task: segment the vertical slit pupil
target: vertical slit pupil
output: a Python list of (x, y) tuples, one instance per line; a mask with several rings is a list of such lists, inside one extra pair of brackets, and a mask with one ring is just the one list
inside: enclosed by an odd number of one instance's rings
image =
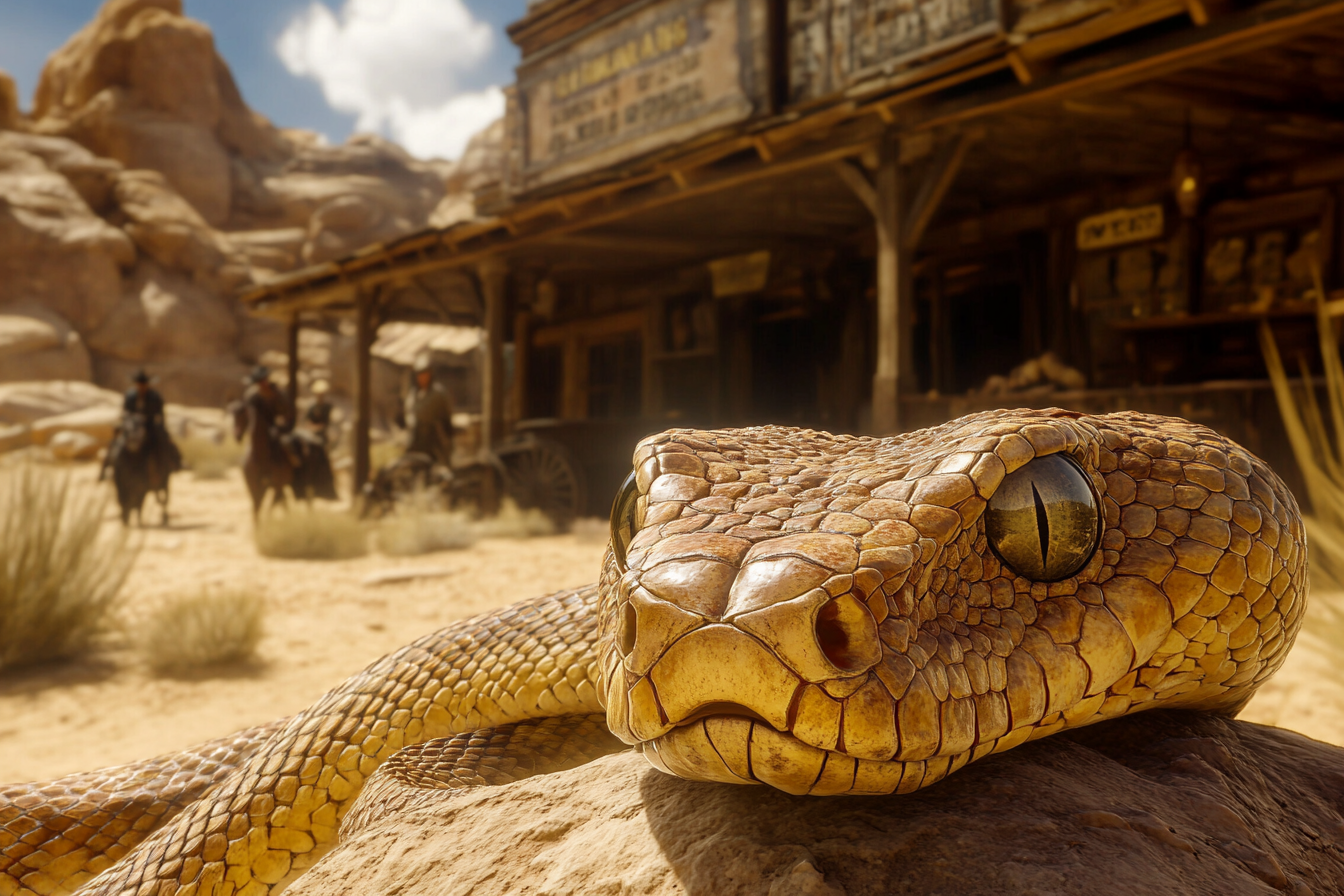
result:
[(1035, 483), (1032, 481), (1031, 485), (1035, 508), (1041, 554), (1042, 570), (1049, 570), (1048, 560), (1050, 543), (1049, 538), (1049, 528), (1048, 513), (1043, 500)]

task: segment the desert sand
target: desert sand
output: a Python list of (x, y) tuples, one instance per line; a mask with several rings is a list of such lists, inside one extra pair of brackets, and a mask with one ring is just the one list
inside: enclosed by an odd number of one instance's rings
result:
[[(0, 674), (0, 783), (35, 781), (146, 758), (295, 713), (375, 659), (449, 623), (521, 599), (594, 581), (605, 546), (605, 526), (599, 521), (581, 521), (574, 534), (517, 540), (488, 539), (462, 550), (398, 558), (376, 553), (346, 561), (295, 561), (264, 558), (254, 548), (249, 505), (240, 475), (234, 470), (223, 480), (202, 481), (185, 474), (175, 478), (171, 526), (144, 528), (143, 547), (126, 588), (117, 630), (99, 652), (78, 662)], [(172, 677), (153, 673), (136, 644), (137, 623), (163, 599), (217, 585), (243, 586), (263, 594), (267, 604), (266, 631), (255, 662)], [(1258, 694), (1240, 718), (1290, 729), (1344, 747), (1344, 594), (1317, 588), (1299, 641), (1280, 672)], [(366, 578), (397, 569), (440, 573), (432, 577), (379, 585), (365, 584)], [(75, 475), (92, 479), (93, 469), (84, 466)], [(147, 522), (158, 523), (156, 510), (148, 511)], [(109, 507), (108, 525), (115, 525), (115, 510)]]

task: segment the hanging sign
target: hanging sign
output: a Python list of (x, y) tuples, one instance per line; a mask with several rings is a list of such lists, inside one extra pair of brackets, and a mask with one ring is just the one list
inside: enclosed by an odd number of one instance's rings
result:
[(1161, 238), (1164, 232), (1164, 213), (1162, 204), (1153, 204), (1134, 208), (1122, 208), (1082, 219), (1077, 226), (1077, 249), (1082, 250), (1098, 249)]

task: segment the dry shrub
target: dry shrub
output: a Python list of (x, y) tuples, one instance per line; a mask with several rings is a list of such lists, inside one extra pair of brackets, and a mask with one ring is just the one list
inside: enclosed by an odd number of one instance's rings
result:
[(204, 588), (199, 593), (176, 597), (165, 602), (146, 620), (142, 636), (142, 649), (152, 668), (160, 672), (191, 669), (242, 662), (252, 659), (263, 633), (265, 602), (259, 594), (241, 590), (213, 591)]
[(465, 549), (478, 539), (473, 521), (465, 512), (444, 510), (439, 501), (429, 494), (419, 491), (400, 500), (390, 515), (381, 520), (378, 526), (378, 545), (382, 553), (393, 556), (411, 556), (446, 550)]
[(280, 509), (264, 508), (255, 525), (254, 536), (258, 551), (264, 556), (281, 559), (338, 560), (359, 557), (367, 553), (368, 532), (358, 519), (349, 513), (317, 510), (301, 504)]
[(1344, 369), (1332, 320), (1326, 310), (1319, 266), (1313, 263), (1317, 309), (1317, 325), (1324, 370), (1329, 423), (1321, 407), (1304, 358), (1297, 358), (1303, 380), (1297, 385), (1290, 381), (1268, 322), (1262, 321), (1259, 332), (1261, 348), (1287, 435), (1310, 497), (1312, 513), (1304, 515), (1310, 548), (1310, 564), (1313, 575), (1327, 579), (1336, 589), (1344, 585)]
[(537, 508), (520, 509), (513, 500), (506, 498), (502, 502), (498, 515), (477, 520), (473, 527), (478, 536), (484, 538), (526, 538), (555, 534), (555, 524)]
[(178, 440), (177, 444), (182, 456), (184, 468), (191, 471), (197, 480), (216, 480), (224, 478), (230, 468), (238, 467), (241, 463), (244, 453), (244, 445), (230, 438), (219, 441), (200, 437), (189, 437)]
[(75, 486), (68, 475), (59, 475), (27, 465), (0, 472), (0, 668), (66, 659), (87, 653), (94, 638), (104, 630), (139, 550), (121, 525), (104, 527), (103, 522), (108, 503), (108, 492), (91, 486)]

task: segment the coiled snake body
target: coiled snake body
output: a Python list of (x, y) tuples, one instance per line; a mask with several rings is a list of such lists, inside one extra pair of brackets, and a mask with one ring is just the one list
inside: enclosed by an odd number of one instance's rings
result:
[(707, 432), (674, 430), (643, 440), (613, 512), (612, 537), (599, 584), (522, 603), (450, 626), (378, 661), (291, 719), (142, 764), (0, 790), (0, 893), (267, 895), (300, 875), (348, 830), (386, 813), (450, 797), (453, 790), (567, 768), (631, 744), (663, 771), (698, 780), (766, 784), (797, 794), (898, 794), (928, 786), (970, 762), (1059, 731), (1154, 707), (1185, 707), (1234, 714), (1282, 661), (1293, 641), (1306, 601), (1306, 544), (1297, 505), (1283, 483), (1264, 463), (1213, 431), (1184, 421), (1129, 413), (1095, 416), (1051, 410), (991, 412), (886, 440), (773, 427)]

